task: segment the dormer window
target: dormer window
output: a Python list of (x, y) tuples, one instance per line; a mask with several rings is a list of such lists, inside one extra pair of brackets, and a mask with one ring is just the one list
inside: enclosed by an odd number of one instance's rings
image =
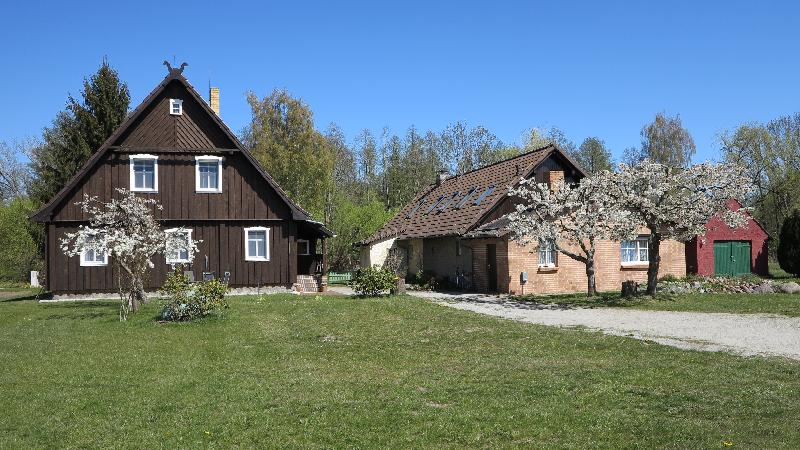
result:
[(134, 154), (129, 156), (130, 176), (130, 191), (135, 192), (158, 192), (158, 166), (157, 161), (158, 157), (154, 155), (144, 154)]
[(217, 193), (222, 193), (222, 157), (216, 156), (203, 155), (195, 157), (196, 161), (196, 192)]
[(182, 100), (178, 99), (170, 99), (170, 114), (173, 115), (182, 115)]

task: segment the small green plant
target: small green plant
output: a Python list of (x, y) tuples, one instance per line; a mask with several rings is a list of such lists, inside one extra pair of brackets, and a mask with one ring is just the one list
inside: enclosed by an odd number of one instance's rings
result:
[(350, 285), (358, 295), (365, 296), (377, 296), (386, 291), (391, 291), (395, 286), (397, 277), (393, 271), (388, 269), (375, 266), (361, 269), (357, 271), (350, 283)]
[(175, 270), (168, 276), (161, 291), (169, 298), (168, 302), (161, 311), (160, 318), (166, 321), (187, 321), (206, 316), (214, 312), (228, 308), (224, 295), (228, 289), (227, 285), (216, 279), (194, 283), (190, 283), (184, 273), (182, 266), (176, 266)]

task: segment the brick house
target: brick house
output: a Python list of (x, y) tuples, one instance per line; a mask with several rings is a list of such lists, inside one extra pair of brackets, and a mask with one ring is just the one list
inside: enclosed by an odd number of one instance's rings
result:
[[(686, 244), (686, 264), (687, 272), (705, 276), (724, 275), (740, 275), (750, 273), (761, 275), (768, 275), (768, 244), (769, 236), (763, 227), (747, 213), (748, 221), (747, 226), (742, 228), (731, 228), (718, 216), (713, 217), (706, 226), (707, 231), (704, 236), (694, 238)], [(728, 207), (733, 210), (738, 210), (742, 206), (737, 200), (729, 200)]]
[[(561, 179), (574, 183), (586, 175), (565, 153), (551, 144), (539, 149), (453, 177), (440, 176), (436, 182), (424, 189), (377, 233), (362, 242), (360, 262), (362, 266), (383, 265), (390, 256), (397, 257), (408, 274), (423, 271), (464, 289), (481, 292), (524, 293), (564, 293), (585, 291), (587, 284), (584, 265), (545, 246), (525, 248), (512, 241), (502, 227), (504, 216), (513, 211), (514, 205), (507, 193), (509, 189), (523, 179), (533, 177), (540, 182), (553, 183)], [(596, 283), (599, 291), (618, 290), (625, 279), (646, 282), (647, 258), (647, 237), (643, 235), (634, 241), (622, 242), (605, 241), (598, 243)], [(686, 272), (684, 243), (666, 240), (662, 245), (660, 275), (684, 276)]]

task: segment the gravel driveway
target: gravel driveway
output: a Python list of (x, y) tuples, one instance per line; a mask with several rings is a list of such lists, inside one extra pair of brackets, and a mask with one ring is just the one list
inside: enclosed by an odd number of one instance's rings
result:
[(514, 301), (504, 296), (473, 294), (450, 294), (427, 292), (408, 292), (412, 295), (429, 299), (454, 308), (525, 322), (562, 327), (582, 326), (612, 335), (625, 336), (651, 341), (684, 349), (711, 351), (722, 351), (743, 355), (756, 355), (779, 356), (800, 360), (800, 319), (775, 315), (651, 311), (611, 308), (566, 308), (555, 305), (545, 305)]

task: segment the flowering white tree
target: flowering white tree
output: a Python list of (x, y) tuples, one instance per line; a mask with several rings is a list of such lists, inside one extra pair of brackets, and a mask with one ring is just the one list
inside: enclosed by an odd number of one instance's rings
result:
[(616, 209), (616, 200), (609, 195), (611, 178), (604, 176), (585, 177), (575, 186), (560, 181), (554, 186), (550, 187), (544, 183), (538, 183), (533, 179), (524, 180), (516, 187), (510, 190), (510, 194), (521, 200), (516, 207), (516, 211), (508, 215), (508, 230), (512, 232), (512, 239), (524, 246), (535, 245), (553, 245), (554, 249), (571, 258), (584, 264), (587, 277), (587, 294), (590, 298), (596, 294), (595, 255), (598, 241), (606, 239), (627, 239), (636, 233), (635, 226), (628, 211)]
[(745, 199), (751, 194), (753, 186), (743, 167), (737, 165), (704, 163), (683, 169), (645, 160), (633, 165), (620, 164), (618, 173), (603, 173), (610, 195), (617, 200), (619, 208), (625, 209), (638, 226), (649, 228), (649, 258), (647, 294), (652, 295), (656, 294), (657, 279), (660, 262), (660, 243), (667, 238), (685, 242), (696, 236), (705, 234), (707, 221), (717, 214), (731, 227), (743, 227), (747, 225), (746, 207), (733, 212), (726, 207), (729, 199)]
[[(122, 196), (107, 203), (99, 202), (96, 197), (85, 195), (83, 201), (77, 203), (89, 217), (89, 226), (80, 226), (77, 232), (67, 234), (61, 241), (61, 249), (68, 256), (73, 257), (89, 250), (109, 256), (117, 267), (119, 289), (122, 305), (120, 311), (120, 320), (126, 320), (130, 313), (135, 313), (147, 299), (144, 287), (146, 277), (150, 269), (154, 267), (152, 259), (158, 253), (168, 255), (185, 248), (191, 261), (197, 250), (197, 241), (192, 240), (186, 230), (179, 229), (174, 233), (165, 233), (153, 216), (152, 209), (163, 209), (156, 200), (138, 197), (125, 189), (116, 189)], [(125, 284), (122, 279), (123, 272), (125, 276)]]

